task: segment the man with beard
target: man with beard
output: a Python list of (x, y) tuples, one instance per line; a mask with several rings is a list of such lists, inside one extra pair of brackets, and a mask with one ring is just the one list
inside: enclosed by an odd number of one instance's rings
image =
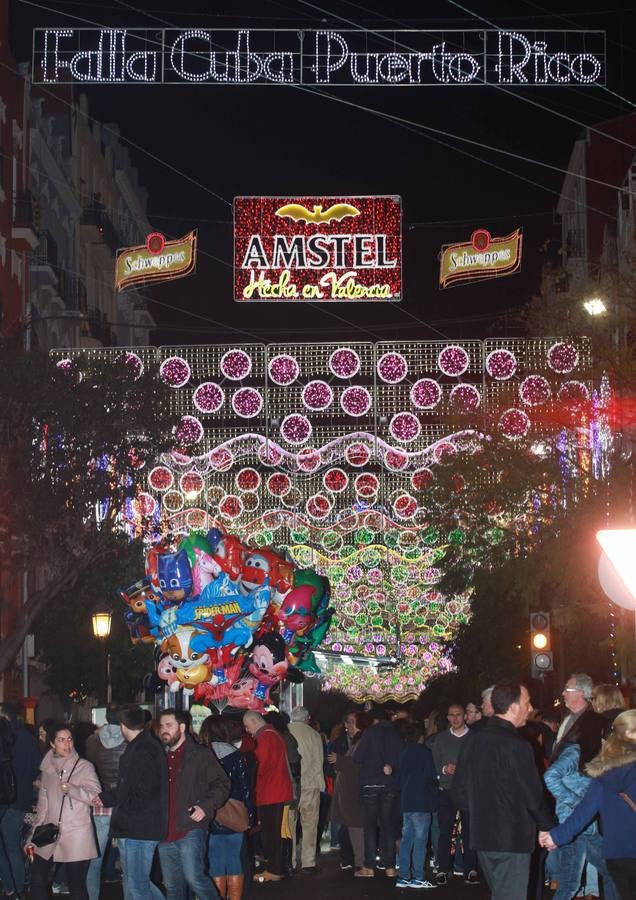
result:
[(218, 900), (218, 895), (213, 883), (205, 873), (209, 822), (230, 794), (230, 781), (214, 754), (208, 749), (195, 743), (187, 732), (188, 716), (181, 710), (165, 709), (159, 719), (159, 736), (167, 752), (168, 772), (168, 826), (166, 838), (158, 847), (167, 900), (184, 900), (187, 888), (201, 900)]

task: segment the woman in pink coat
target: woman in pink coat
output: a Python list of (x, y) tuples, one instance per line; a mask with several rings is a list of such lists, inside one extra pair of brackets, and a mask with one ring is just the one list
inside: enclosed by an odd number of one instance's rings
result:
[(42, 761), (39, 793), (35, 826), (59, 822), (59, 834), (56, 842), (38, 848), (28, 841), (25, 850), (33, 860), (31, 870), (31, 900), (47, 900), (49, 875), (54, 862), (65, 862), (71, 900), (88, 900), (86, 877), (90, 860), (98, 856), (90, 807), (100, 805), (99, 794), (101, 787), (93, 765), (85, 759), (80, 759), (74, 747), (72, 735), (66, 724), (52, 726), (48, 733), (48, 740), (51, 748)]

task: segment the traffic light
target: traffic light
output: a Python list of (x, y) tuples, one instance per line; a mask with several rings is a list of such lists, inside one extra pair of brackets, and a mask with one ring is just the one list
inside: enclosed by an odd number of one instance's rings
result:
[(551, 650), (550, 619), (550, 614), (546, 612), (532, 612), (530, 618), (531, 678), (540, 678), (543, 673), (553, 671), (553, 654)]

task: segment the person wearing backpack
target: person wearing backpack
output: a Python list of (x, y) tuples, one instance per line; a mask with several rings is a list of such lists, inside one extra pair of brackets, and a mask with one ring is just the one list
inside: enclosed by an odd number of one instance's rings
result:
[(25, 813), (32, 810), (34, 799), (33, 781), (37, 778), (42, 759), (37, 741), (18, 721), (16, 707), (9, 703), (2, 703), (0, 707), (0, 749), (0, 876), (4, 893), (10, 895), (16, 900), (23, 894), (25, 882), (25, 859), (22, 848), (22, 833)]

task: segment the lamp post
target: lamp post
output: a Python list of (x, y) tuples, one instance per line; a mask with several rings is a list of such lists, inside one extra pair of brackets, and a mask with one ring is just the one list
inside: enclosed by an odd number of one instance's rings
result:
[(110, 653), (108, 647), (108, 639), (110, 635), (111, 627), (112, 615), (111, 611), (106, 608), (99, 607), (94, 610), (91, 616), (93, 633), (96, 638), (104, 642), (105, 654), (105, 671), (106, 693), (106, 706), (110, 705), (112, 701), (111, 666)]

